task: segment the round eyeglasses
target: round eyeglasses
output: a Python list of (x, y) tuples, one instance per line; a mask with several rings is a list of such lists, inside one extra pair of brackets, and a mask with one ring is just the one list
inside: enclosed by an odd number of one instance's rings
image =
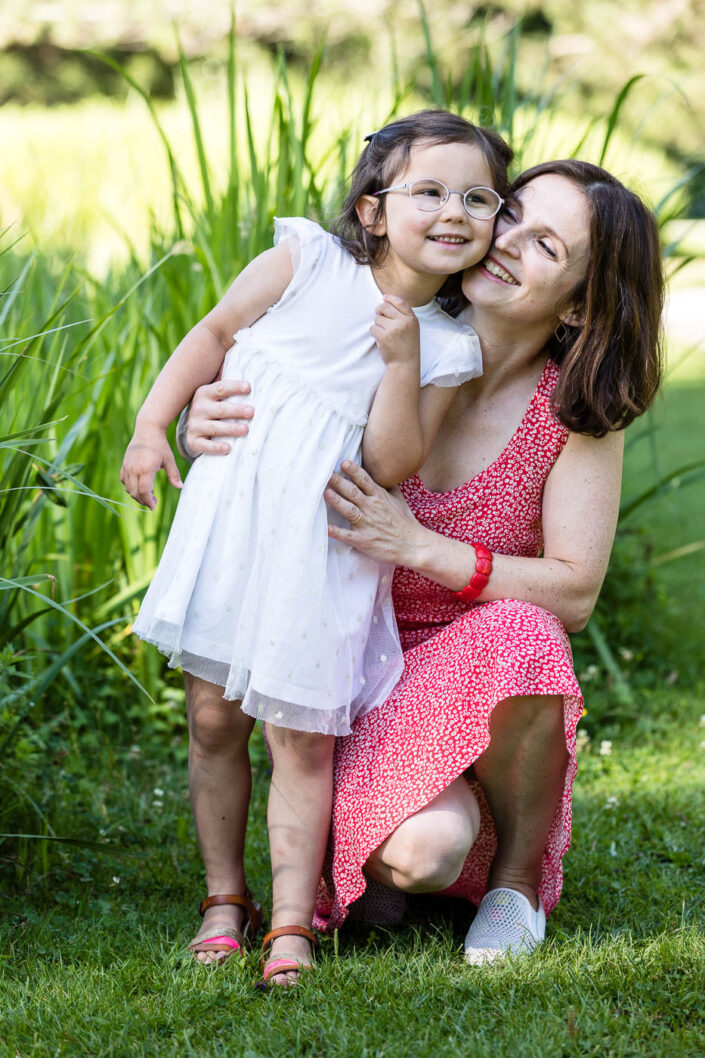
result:
[(453, 193), (461, 196), (465, 210), (471, 218), (485, 220), (493, 218), (499, 211), (505, 201), (495, 190), (482, 186), (471, 187), (464, 192), (451, 190), (440, 180), (429, 178), (393, 186), (373, 193), (374, 196), (399, 191), (408, 191), (410, 199), (419, 210), (426, 212), (435, 212), (443, 208)]

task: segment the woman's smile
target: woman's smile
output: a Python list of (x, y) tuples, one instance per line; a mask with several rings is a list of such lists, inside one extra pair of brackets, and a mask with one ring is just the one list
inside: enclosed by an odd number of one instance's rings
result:
[(511, 285), (520, 285), (519, 281), (504, 267), (492, 256), (488, 255), (479, 267), (481, 271), (489, 274), (489, 277)]

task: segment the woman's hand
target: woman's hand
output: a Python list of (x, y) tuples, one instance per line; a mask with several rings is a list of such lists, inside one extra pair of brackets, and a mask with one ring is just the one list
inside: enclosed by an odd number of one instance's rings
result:
[(346, 476), (336, 473), (332, 475), (324, 495), (326, 502), (349, 522), (349, 529), (330, 524), (328, 531), (330, 537), (351, 545), (364, 554), (378, 561), (398, 565), (414, 566), (418, 554), (429, 532), (414, 517), (398, 488), (388, 491), (377, 485), (367, 472), (355, 463), (346, 460), (341, 466)]
[(201, 454), (228, 454), (231, 445), (221, 439), (228, 437), (242, 437), (248, 433), (247, 421), (253, 418), (254, 408), (250, 405), (233, 401), (228, 398), (246, 395), (250, 392), (250, 385), (245, 381), (220, 379), (197, 389), (192, 399), (187, 417), (179, 431), (178, 439), (184, 455), (192, 459)]
[[(387, 366), (391, 364), (413, 364), (416, 368), (416, 377), (418, 373), (418, 362), (420, 346), (420, 332), (418, 320), (411, 308), (402, 298), (394, 295), (386, 295), (375, 311), (375, 320), (370, 329), (370, 333), (377, 343), (382, 359)], [(416, 382), (418, 386), (418, 376)]]

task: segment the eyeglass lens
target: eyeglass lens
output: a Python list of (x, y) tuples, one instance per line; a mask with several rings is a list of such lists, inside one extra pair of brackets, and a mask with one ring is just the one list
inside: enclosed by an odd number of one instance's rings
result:
[[(421, 179), (413, 182), (409, 187), (410, 197), (418, 209), (429, 212), (436, 211), (442, 208), (448, 200), (450, 193), (448, 188), (441, 182), (434, 179)], [(489, 219), (497, 213), (501, 204), (501, 199), (497, 192), (489, 188), (481, 187), (475, 187), (466, 191), (462, 197), (464, 206), (468, 214), (477, 219)]]

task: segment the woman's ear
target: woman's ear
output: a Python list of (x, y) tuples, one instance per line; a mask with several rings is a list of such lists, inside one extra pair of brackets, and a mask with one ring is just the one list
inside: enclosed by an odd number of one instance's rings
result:
[(377, 236), (382, 236), (386, 235), (386, 225), (383, 211), (379, 210), (379, 200), (375, 197), (371, 195), (365, 195), (358, 200), (355, 206), (355, 210), (362, 225), (369, 234)]
[(559, 321), (569, 327), (581, 328), (585, 325), (586, 319), (584, 309), (572, 308), (561, 314)]

